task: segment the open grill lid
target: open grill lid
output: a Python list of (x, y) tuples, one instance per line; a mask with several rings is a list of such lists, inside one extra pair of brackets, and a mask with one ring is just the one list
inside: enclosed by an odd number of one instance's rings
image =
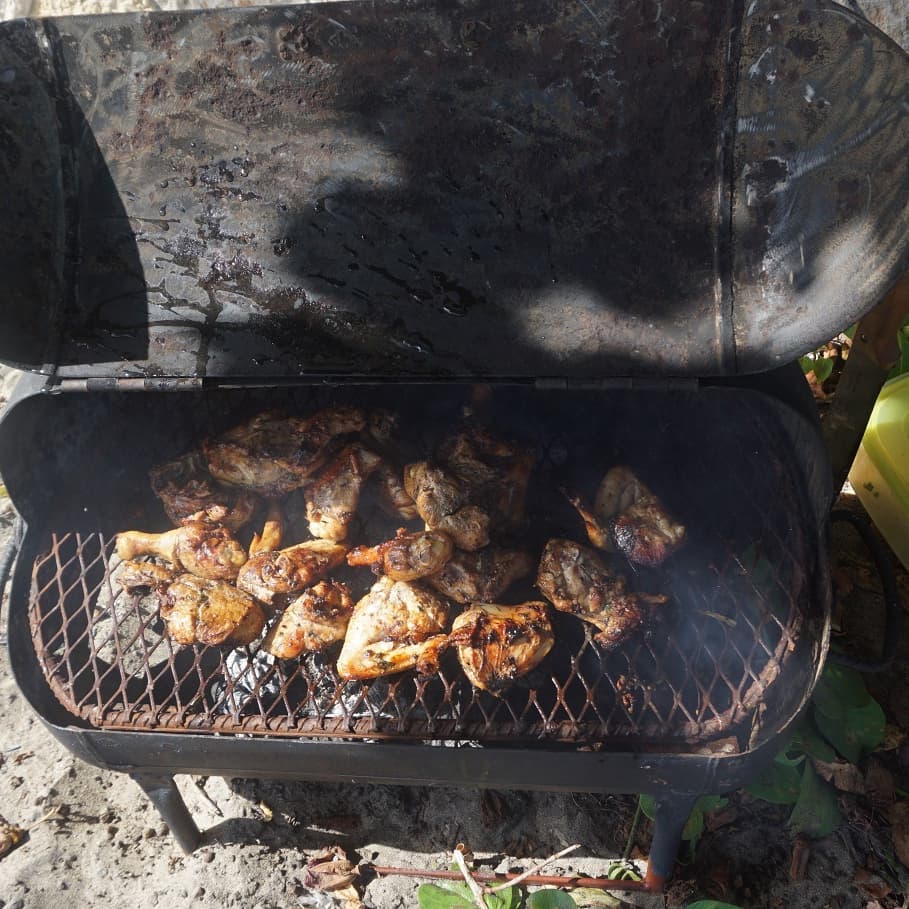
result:
[(906, 265), (909, 185), (909, 67), (905, 53), (867, 22), (835, 4), (730, 3), (526, 0), (505, 4), (493, 0), (383, 1), (282, 8), (18, 21), (0, 25), (0, 339), (0, 359), (60, 376), (235, 376), (273, 378), (310, 374), (482, 377), (586, 377), (620, 374), (717, 375), (766, 369), (820, 344), (871, 307)]

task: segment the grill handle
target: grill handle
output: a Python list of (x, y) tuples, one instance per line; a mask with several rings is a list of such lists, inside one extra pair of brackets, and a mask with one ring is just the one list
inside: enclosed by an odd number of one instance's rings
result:
[(21, 547), (24, 536), (25, 525), (21, 517), (17, 517), (13, 526), (12, 537), (0, 556), (0, 605), (2, 605), (3, 594), (14, 563)]
[(855, 529), (870, 552), (875, 563), (881, 583), (884, 598), (886, 623), (884, 639), (880, 658), (876, 660), (866, 660), (853, 657), (847, 654), (830, 652), (828, 658), (832, 662), (866, 673), (883, 671), (889, 668), (894, 658), (899, 638), (901, 623), (901, 610), (898, 591), (892, 562), (883, 544), (868, 521), (864, 516), (845, 509), (834, 509), (830, 515), (831, 521), (848, 523)]

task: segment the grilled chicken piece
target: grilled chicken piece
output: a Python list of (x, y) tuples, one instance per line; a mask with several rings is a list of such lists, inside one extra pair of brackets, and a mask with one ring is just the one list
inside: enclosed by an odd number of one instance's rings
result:
[(317, 479), (305, 488), (306, 511), (310, 532), (314, 537), (338, 541), (344, 539), (359, 502), (361, 490), (364, 482), (381, 461), (380, 457), (356, 442), (347, 446), (330, 462)]
[(490, 520), (488, 513), (479, 507), (468, 503), (467, 492), (453, 474), (426, 461), (410, 463), (404, 468), (404, 489), (413, 500), (418, 513), (430, 530), (441, 530), (450, 535), (459, 549), (474, 551), (488, 544)]
[(250, 643), (262, 632), (266, 621), (265, 613), (254, 598), (223, 581), (203, 579), (189, 574), (183, 574), (159, 592), (161, 616), (164, 620), (169, 637), (180, 644), (239, 645)]
[(294, 659), (304, 652), (319, 651), (344, 638), (354, 607), (348, 588), (343, 583), (332, 581), (321, 581), (305, 591), (288, 605), (280, 619), (267, 634), (262, 645), (265, 651), (280, 659)]
[(266, 412), (214, 439), (207, 440), (202, 447), (211, 475), (225, 483), (257, 491), (267, 496), (276, 498), (305, 485), (330, 455), (329, 445), (338, 437), (361, 432), (366, 426), (366, 416), (360, 408), (340, 406), (322, 410), (307, 418), (282, 416), (273, 412)]
[(574, 615), (600, 629), (594, 640), (609, 648), (617, 645), (643, 623), (647, 605), (665, 603), (667, 598), (661, 595), (655, 596), (635, 593), (627, 589), (625, 578), (609, 569), (595, 551), (569, 540), (551, 538), (545, 547), (538, 570), (537, 586), (546, 598), (559, 610)]
[(460, 604), (493, 601), (503, 594), (516, 580), (533, 572), (534, 564), (530, 555), (524, 551), (507, 549), (496, 546), (490, 546), (473, 553), (457, 552), (440, 570), (427, 579), (427, 583), (441, 594)]
[(276, 596), (298, 593), (322, 578), (343, 561), (347, 550), (345, 546), (324, 540), (312, 540), (281, 550), (257, 553), (241, 569), (237, 578), (237, 587), (268, 604), (273, 604)]
[(276, 550), (280, 547), (284, 533), (284, 517), (279, 501), (272, 499), (269, 503), (268, 511), (261, 534), (255, 533), (250, 544), (249, 551), (250, 557), (258, 553)]
[(178, 526), (188, 521), (205, 520), (225, 526), (228, 530), (235, 531), (244, 526), (251, 518), (256, 506), (256, 497), (249, 491), (223, 488), (210, 477), (200, 452), (191, 452), (185, 456), (152, 469), (149, 474), (153, 491), (160, 500), (169, 519)]
[(470, 500), (490, 512), (495, 523), (513, 527), (524, 519), (527, 488), (536, 458), (533, 453), (501, 440), (480, 427), (472, 427), (453, 436), (441, 446), (440, 457), (469, 491)]
[(369, 566), (377, 574), (384, 574), (393, 580), (412, 581), (438, 572), (451, 557), (454, 549), (452, 539), (447, 535), (437, 531), (408, 532), (401, 527), (393, 539), (372, 547), (357, 547), (347, 554), (347, 563), (352, 566)]
[(682, 544), (686, 528), (672, 519), (660, 501), (646, 485), (627, 467), (616, 467), (607, 472), (597, 492), (594, 509), (601, 522), (608, 522), (615, 545), (631, 562), (651, 566), (659, 565)]
[(455, 644), (461, 664), (468, 678), (475, 687), (497, 693), (536, 667), (550, 651), (555, 641), (552, 627), (548, 618), (546, 604), (542, 602), (528, 602), (512, 606), (482, 603), (476, 603), (456, 618), (448, 641)]
[(405, 488), (400, 471), (396, 470), (387, 463), (383, 462), (376, 467), (375, 475), (378, 481), (379, 501), (385, 511), (391, 516), (407, 521), (413, 520), (419, 517), (415, 504)]
[(117, 581), (124, 590), (133, 590), (139, 588), (157, 588), (168, 584), (176, 577), (175, 569), (170, 569), (153, 562), (128, 560), (123, 562), (117, 575)]
[(337, 665), (339, 676), (350, 680), (376, 678), (415, 668), (421, 674), (429, 674), (437, 670), (440, 657), (449, 640), (445, 632), (448, 615), (447, 606), (433, 594), (416, 584), (381, 577), (355, 606)]
[(158, 534), (129, 531), (118, 534), (116, 548), (118, 556), (127, 561), (142, 555), (158, 556), (196, 576), (214, 580), (230, 580), (236, 577), (238, 572), (247, 560), (247, 553), (226, 528), (203, 521), (193, 521), (170, 531)]

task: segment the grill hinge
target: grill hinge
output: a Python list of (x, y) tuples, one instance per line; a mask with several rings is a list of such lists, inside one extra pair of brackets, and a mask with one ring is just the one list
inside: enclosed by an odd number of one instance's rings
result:
[(656, 377), (607, 377), (596, 379), (569, 379), (561, 377), (540, 377), (535, 380), (535, 388), (543, 390), (648, 390), (661, 391), (682, 390), (693, 391), (699, 389), (699, 379), (690, 377)]
[(153, 391), (157, 392), (193, 390), (203, 388), (203, 379), (199, 377), (91, 377), (89, 378), (64, 378), (48, 384), (47, 390), (53, 393), (62, 392), (129, 391)]

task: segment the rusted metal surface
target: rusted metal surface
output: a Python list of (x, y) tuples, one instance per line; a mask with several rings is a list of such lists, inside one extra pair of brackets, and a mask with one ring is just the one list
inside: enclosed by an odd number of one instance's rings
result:
[[(540, 458), (530, 497), (527, 545), (536, 557), (551, 534), (583, 539), (580, 521), (558, 491), (562, 483), (586, 489), (617, 456), (661, 480), (661, 489), (689, 529), (689, 544), (659, 570), (641, 570), (633, 583), (670, 594), (670, 602), (613, 653), (602, 652), (578, 619), (552, 611), (557, 643), (542, 665), (498, 698), (470, 686), (451, 651), (435, 676), (419, 680), (409, 673), (368, 683), (343, 683), (335, 671), (336, 651), (282, 663), (262, 654), (256, 644), (235, 650), (177, 646), (167, 639), (154, 600), (120, 592), (110, 524), (100, 516), (124, 511), (122, 489), (132, 489), (135, 509), (144, 480), (123, 441), (132, 437), (137, 448), (163, 444), (155, 422), (166, 418), (175, 426), (174, 408), (158, 395), (128, 397), (133, 425), (125, 418), (110, 452), (94, 447), (101, 474), (108, 477), (109, 506), (96, 505), (80, 529), (55, 525), (33, 567), (29, 617), (38, 663), (59, 701), (73, 716), (105, 728), (302, 737), (565, 743), (583, 747), (698, 752), (723, 737), (723, 749), (747, 750), (769, 737), (797, 711), (815, 674), (824, 637), (823, 604), (818, 598), (819, 532), (804, 500), (803, 480), (768, 410), (746, 392), (703, 391), (683, 394), (580, 394), (520, 392), (497, 403), (492, 424), (521, 426)], [(398, 404), (424, 427), (411, 426), (422, 447), (440, 432), (460, 405), (427, 388), (408, 403), (400, 390)], [(196, 399), (195, 413), (239, 413), (250, 393)], [(386, 538), (390, 530), (364, 511), (356, 542)], [(133, 466), (118, 477), (104, 470), (104, 459), (118, 454)], [(507, 595), (512, 603), (538, 595), (529, 582)], [(346, 580), (361, 594), (371, 581), (362, 573)], [(595, 408), (603, 418), (594, 425), (582, 418)], [(709, 449), (702, 444), (711, 426), (717, 443)], [(132, 512), (146, 527), (152, 515)], [(730, 420), (727, 405), (734, 401), (737, 415)], [(81, 511), (77, 491), (71, 513)]]
[[(898, 255), (906, 201), (905, 58), (871, 28), (823, 5), (798, 15), (752, 6), (739, 62), (741, 3), (462, 0), (444, 4), (348, 2), (302, 7), (60, 19), (0, 25), (0, 178), (12, 203), (0, 218), (0, 247), (18, 267), (5, 315), (0, 356), (69, 375), (295, 375), (303, 372), (470, 375), (714, 374), (763, 367), (821, 341), (872, 303)], [(857, 211), (868, 211), (876, 229), (864, 239), (839, 230)], [(790, 55), (774, 84), (766, 67), (782, 53)], [(32, 323), (32, 335), (9, 335), (5, 322)], [(819, 247), (831, 236), (846, 254), (825, 257)], [(793, 190), (777, 194), (774, 166)], [(804, 248), (808, 264), (795, 270), (790, 258)]]

